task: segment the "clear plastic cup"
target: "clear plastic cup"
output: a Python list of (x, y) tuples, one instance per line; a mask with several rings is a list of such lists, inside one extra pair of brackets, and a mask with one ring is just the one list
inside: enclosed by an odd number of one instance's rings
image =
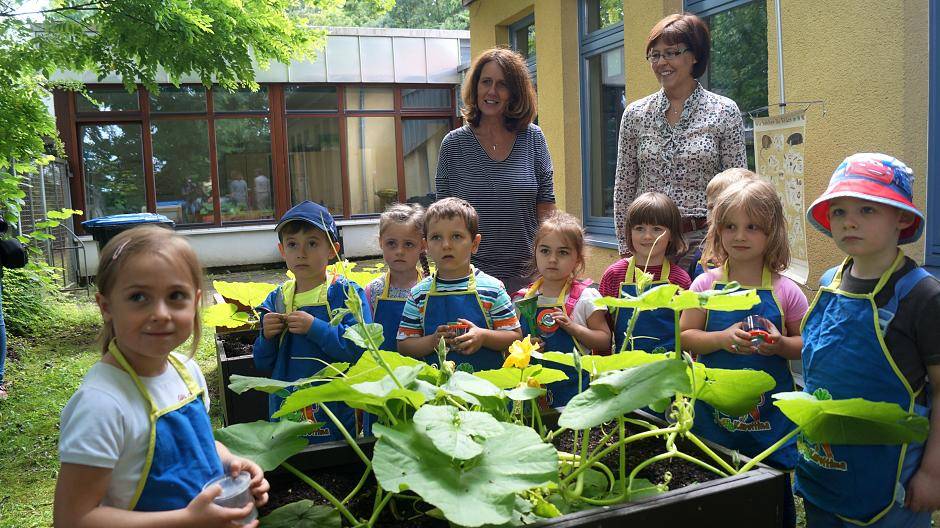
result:
[[(237, 477), (233, 477), (229, 474), (223, 475), (209, 481), (203, 486), (203, 490), (215, 485), (221, 486), (222, 490), (221, 494), (216, 497), (213, 502), (220, 507), (231, 508), (242, 508), (253, 501), (253, 498), (250, 490), (251, 478), (250, 474), (243, 470)], [(256, 519), (258, 515), (257, 509), (253, 506), (250, 514), (238, 522), (243, 525), (247, 525)]]

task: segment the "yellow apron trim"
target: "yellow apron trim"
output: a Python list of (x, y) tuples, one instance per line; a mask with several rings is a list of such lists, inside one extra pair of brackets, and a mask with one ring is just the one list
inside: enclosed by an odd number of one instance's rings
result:
[[(335, 282), (338, 276), (333, 275), (328, 271), (326, 279), (323, 284), (316, 287), (323, 287), (316, 303), (308, 304), (304, 304), (305, 307), (326, 306), (328, 314), (332, 314), (332, 309), (329, 304), (328, 295), (329, 286)], [(293, 306), (294, 300), (297, 294), (295, 293), (296, 283), (294, 279), (288, 279), (282, 284), (281, 289), (282, 298), (284, 302), (285, 309), (288, 313), (294, 311), (299, 308)], [(283, 341), (289, 332), (286, 328), (281, 332), (278, 343), (279, 348), (283, 343)]]
[[(391, 300), (402, 301), (407, 299), (401, 298), (393, 298), (389, 297), (390, 283), (390, 272), (386, 272), (385, 277), (385, 282), (382, 293), (380, 295), (377, 300)], [(417, 280), (415, 284), (419, 283), (423, 278), (423, 273), (421, 269), (417, 267)]]
[[(152, 465), (155, 448), (156, 420), (168, 412), (176, 410), (193, 401), (203, 393), (203, 389), (199, 388), (187, 371), (186, 367), (176, 358), (171, 354), (168, 358), (169, 362), (180, 376), (190, 393), (187, 398), (165, 409), (157, 409), (155, 402), (119, 349), (116, 344), (116, 340), (112, 340), (109, 346), (109, 352), (127, 374), (131, 377), (142, 396), (147, 400), (151, 409), (149, 413), (150, 429), (146, 459), (133, 496), (127, 509), (133, 510), (139, 500), (146, 483)], [(196, 388), (195, 393), (192, 388)]]
[[(783, 335), (787, 335), (785, 312), (773, 290), (772, 279), (773, 274), (767, 267), (763, 267), (762, 274), (761, 285), (756, 287), (741, 285), (742, 289), (766, 290), (771, 292), (771, 297), (777, 307), (780, 314), (780, 320), (778, 326), (778, 331)], [(714, 289), (715, 285), (724, 285), (728, 283), (730, 273), (727, 261), (722, 268), (721, 279), (713, 282), (711, 289)], [(710, 313), (707, 309), (706, 314), (705, 327), (707, 327), (709, 319)], [(801, 324), (801, 334), (802, 332), (802, 322)], [(791, 378), (792, 376), (792, 368), (791, 370)]]
[(440, 296), (455, 295), (466, 295), (471, 292), (475, 298), (487, 325), (487, 329), (493, 329), (493, 324), (487, 311), (483, 306), (482, 301), (477, 293), (475, 273), (475, 267), (471, 265), (470, 273), (466, 290), (442, 292), (437, 292), (436, 283), (436, 273), (431, 274), (431, 289), (429, 290), (428, 297), (432, 295)]
[[(620, 297), (624, 286), (632, 285), (636, 285), (636, 274), (639, 268), (635, 266), (635, 257), (632, 256), (627, 259), (628, 263), (628, 268), (625, 274), (624, 280), (620, 285), (618, 289), (618, 297)], [(659, 278), (652, 281), (649, 286), (661, 285), (669, 283), (668, 278), (671, 271), (671, 266), (668, 259), (664, 257)], [(619, 307), (610, 307), (609, 312), (614, 320), (615, 326), (619, 310)]]

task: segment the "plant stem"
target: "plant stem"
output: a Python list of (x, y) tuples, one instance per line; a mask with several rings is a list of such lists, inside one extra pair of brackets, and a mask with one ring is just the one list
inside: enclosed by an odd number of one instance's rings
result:
[(367, 523), (367, 527), (370, 528), (374, 525), (378, 518), (381, 512), (388, 503), (392, 498), (394, 494), (388, 492), (379, 504), (377, 508), (375, 508), (370, 518)]
[(620, 442), (617, 443), (620, 446), (619, 471), (621, 495), (625, 495), (627, 491), (625, 475), (626, 457), (626, 446), (624, 442), (625, 436), (625, 429), (623, 416), (618, 417), (618, 427)]
[[(569, 482), (586, 469), (615, 449), (619, 449), (619, 441), (616, 445), (608, 446), (597, 454), (592, 456), (581, 464), (575, 471), (565, 477), (561, 482), (565, 483)], [(667, 434), (680, 430), (674, 426), (664, 429), (657, 429), (635, 434), (622, 441), (622, 443), (627, 444), (645, 438)]]
[(336, 416), (329, 410), (328, 406), (321, 402), (319, 406), (327, 415), (339, 429), (339, 430), (347, 442), (353, 450), (366, 465), (368, 469), (371, 468), (371, 460), (362, 452), (354, 438), (349, 433)]
[(738, 473), (743, 473), (751, 469), (757, 464), (775, 452), (780, 447), (796, 435), (802, 430), (802, 427), (798, 427), (783, 437), (775, 443), (754, 457), (739, 470)]
[(692, 456), (687, 454), (680, 451), (676, 451), (676, 456), (682, 459), (695, 464), (722, 477), (726, 477), (730, 475), (729, 474), (711, 465)]
[(358, 525), (361, 522), (353, 516), (337, 498), (319, 484), (305, 474), (286, 462), (284, 462), (280, 465), (293, 474), (298, 478), (312, 487), (317, 492), (327, 500), (349, 521), (352, 526)]
[(342, 501), (343, 505), (347, 503), (354, 497), (359, 493), (367, 480), (369, 475), (371, 474), (371, 463), (367, 465), (367, 466), (362, 476), (356, 486)]
[(687, 432), (685, 436), (704, 452), (717, 462), (730, 474), (736, 474), (737, 470), (718, 455), (698, 438), (696, 435), (691, 432)]

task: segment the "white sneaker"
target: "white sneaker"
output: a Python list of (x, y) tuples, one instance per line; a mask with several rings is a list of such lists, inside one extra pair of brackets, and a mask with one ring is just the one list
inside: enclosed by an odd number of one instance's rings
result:
[(8, 398), (8, 394), (6, 390), (6, 388), (4, 384), (0, 384), (0, 401), (6, 400)]

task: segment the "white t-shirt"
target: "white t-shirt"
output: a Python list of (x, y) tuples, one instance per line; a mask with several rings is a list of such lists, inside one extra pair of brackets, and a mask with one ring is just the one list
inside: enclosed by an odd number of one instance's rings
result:
[[(587, 326), (587, 320), (592, 314), (600, 310), (605, 311), (608, 309), (604, 306), (598, 306), (594, 305), (594, 300), (602, 297), (598, 290), (592, 287), (586, 287), (582, 292), (575, 306), (571, 315), (571, 320), (576, 323), (583, 326)], [(537, 302), (538, 306), (550, 306), (557, 303), (557, 297), (539, 295)]]
[[(114, 366), (100, 362), (92, 366), (79, 387), (62, 411), (60, 421), (59, 462), (112, 469), (111, 478), (102, 505), (128, 509), (144, 465), (149, 442), (150, 428), (149, 416), (150, 406), (140, 393), (129, 374)], [(189, 397), (189, 391), (176, 369), (170, 363), (161, 375), (139, 378), (161, 410)], [(206, 381), (195, 361), (178, 355), (198, 385), (205, 390)]]

